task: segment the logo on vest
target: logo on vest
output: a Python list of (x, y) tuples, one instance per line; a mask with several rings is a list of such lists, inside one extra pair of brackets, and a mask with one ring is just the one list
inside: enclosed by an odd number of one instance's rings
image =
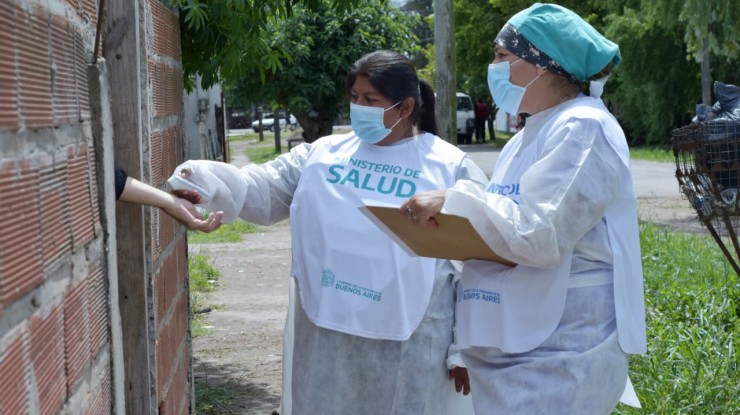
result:
[(322, 287), (331, 287), (334, 283), (335, 282), (335, 278), (334, 274), (332, 270), (327, 268), (323, 270), (322, 275)]
[(366, 298), (370, 300), (380, 302), (382, 299), (382, 292), (380, 292), (348, 282), (337, 280), (332, 270), (327, 268), (322, 271), (322, 288), (328, 288), (332, 287), (336, 290), (346, 293)]
[(468, 289), (463, 289), (458, 291), (458, 302), (467, 301), (481, 301), (499, 304), (501, 301), (499, 293), (475, 288)]
[(408, 198), (416, 193), (417, 181), (421, 178), (422, 172), (415, 169), (396, 165), (382, 164), (360, 159), (339, 157), (334, 160), (334, 164), (328, 166), (328, 176), (325, 181), (332, 184), (355, 187), (354, 188), (360, 190), (375, 192), (386, 195), (393, 195), (400, 198)]
[(520, 184), (518, 183), (508, 184), (490, 183), (486, 189), (487, 192), (504, 196), (514, 197), (520, 195)]

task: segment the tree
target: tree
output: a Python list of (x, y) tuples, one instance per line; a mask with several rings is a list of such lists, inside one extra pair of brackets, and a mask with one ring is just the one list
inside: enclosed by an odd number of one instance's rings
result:
[(433, 25), (429, 23), (433, 20), (433, 0), (415, 0), (406, 2), (399, 8), (404, 12), (410, 14), (415, 14), (421, 17), (418, 21), (413, 30), (419, 39), (420, 51), (409, 56), (417, 68), (422, 68), (427, 66), (429, 62), (433, 62), (422, 49), (426, 49), (433, 44), (434, 38)]
[[(264, 32), (268, 25), (278, 20), (292, 16), (295, 7), (300, 6), (315, 10), (322, 1), (318, 0), (168, 0), (171, 7), (179, 7), (183, 70), (187, 89), (193, 89), (195, 74), (200, 74), (202, 87), (207, 88), (219, 82), (220, 79), (229, 79), (235, 76), (245, 67), (256, 69), (263, 80), (267, 71), (277, 72), (283, 61), (291, 57), (280, 45), (273, 45)], [(347, 10), (362, 0), (333, 0), (327, 3), (337, 11)]]
[(679, 17), (679, 22), (684, 23), (685, 27), (684, 39), (687, 45), (687, 53), (701, 64), (702, 103), (711, 105), (711, 84), (710, 57), (713, 56), (721, 58), (734, 59), (740, 55), (740, 47), (738, 23), (740, 19), (740, 8), (736, 0), (715, 0), (710, 2), (697, 0), (684, 0)]
[[(711, 16), (721, 10), (727, 11), (727, 17), (732, 15), (728, 1), (705, 2), (662, 0), (643, 2), (623, 0), (609, 3), (606, 8), (608, 14), (604, 28), (606, 35), (620, 45), (623, 61), (615, 75), (616, 82), (608, 96), (632, 143), (639, 144), (669, 145), (671, 131), (690, 122), (695, 113), (696, 104), (706, 100), (710, 82), (708, 60), (704, 61), (705, 66), (702, 71), (703, 43), (701, 33), (709, 33), (706, 29), (700, 29), (702, 17), (688, 17), (689, 11)], [(712, 53), (718, 58), (712, 72), (715, 78), (730, 83), (739, 81), (737, 47), (737, 23), (728, 22), (730, 28), (726, 26), (710, 36), (725, 46)], [(694, 19), (694, 23), (688, 24), (688, 19)]]
[[(720, 0), (713, 2), (694, 0), (654, 0), (649, 2), (638, 0), (563, 0), (558, 3), (574, 11), (621, 47), (622, 62), (610, 79), (603, 98), (623, 126), (631, 144), (669, 144), (671, 130), (690, 122), (701, 91), (701, 70), (696, 57), (701, 55), (701, 33), (708, 33), (717, 47), (713, 52), (712, 76), (727, 83), (737, 83), (740, 79), (737, 36), (740, 8), (731, 6), (736, 0)], [(487, 92), (485, 67), (492, 57), (491, 47), (498, 30), (515, 13), (529, 6), (531, 2), (527, 0), (455, 0), (457, 17), (458, 78), (460, 87), (474, 95)], [(713, 19), (715, 31), (707, 31), (704, 22)], [(693, 10), (705, 17), (692, 15)]]
[(458, 62), (457, 69), (458, 89), (467, 93), (475, 98), (490, 95), (487, 83), (487, 67), (493, 60), (494, 40), (499, 30), (505, 23), (510, 15), (505, 15), (497, 8), (491, 5), (488, 0), (455, 0), (456, 54)]
[(403, 13), (385, 1), (365, 1), (350, 10), (341, 11), (333, 7), (330, 1), (322, 0), (314, 10), (298, 4), (291, 16), (280, 20), (276, 19), (265, 26), (264, 39), (273, 47), (282, 49), (290, 59), (280, 58), (280, 70), (267, 74), (264, 83), (259, 68), (247, 66), (242, 69), (233, 81), (227, 82), (229, 91), (238, 94), (235, 99), (244, 105), (265, 99), (275, 107), (288, 108), (296, 117), (303, 128), (306, 141), (311, 142), (320, 137), (331, 133), (334, 120), (348, 104), (345, 98), (345, 78), (350, 65), (364, 54), (379, 49), (391, 49), (401, 53), (409, 53), (415, 50), (418, 43), (411, 29), (417, 21), (415, 17)]

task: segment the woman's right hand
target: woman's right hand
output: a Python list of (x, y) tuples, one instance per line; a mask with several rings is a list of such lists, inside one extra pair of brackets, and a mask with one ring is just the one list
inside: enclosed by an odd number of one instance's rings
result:
[(417, 225), (429, 228), (437, 228), (438, 224), (433, 217), (440, 212), (444, 204), (445, 200), (446, 189), (441, 189), (432, 191), (424, 192), (417, 194), (412, 197), (400, 207), (401, 213), (410, 221)]
[[(203, 202), (203, 198), (197, 191), (193, 190), (174, 190), (171, 192), (178, 197), (187, 200), (195, 205), (199, 204)], [(186, 167), (181, 170), (180, 175), (184, 180), (191, 175), (192, 171), (189, 167)]]

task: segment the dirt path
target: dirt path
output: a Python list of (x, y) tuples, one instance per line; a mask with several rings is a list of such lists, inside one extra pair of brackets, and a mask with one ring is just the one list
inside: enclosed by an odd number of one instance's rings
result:
[(231, 407), (233, 412), (224, 411), (223, 413), (254, 414), (271, 414), (279, 408), (281, 392), (282, 335), (287, 309), (288, 277), (290, 269), (290, 229), (287, 221), (267, 228), (263, 232), (244, 235), (242, 242), (234, 244), (194, 244), (189, 246), (190, 254), (202, 253), (211, 257), (214, 265), (220, 272), (219, 289), (209, 295), (208, 302), (214, 310), (205, 317), (212, 328), (208, 334), (193, 339), (195, 377), (198, 382), (206, 382), (210, 385), (223, 384), (231, 379), (235, 395)]
[[(197, 381), (217, 385), (229, 384), (233, 391), (232, 402), (223, 404), (221, 413), (269, 415), (279, 410), (281, 392), (282, 336), (288, 301), (288, 279), (291, 257), (289, 224), (287, 221), (266, 228), (260, 233), (244, 235), (242, 242), (233, 244), (189, 245), (190, 254), (202, 253), (211, 256), (214, 265), (220, 272), (219, 288), (207, 299), (214, 310), (204, 317), (212, 328), (209, 333), (193, 339), (195, 376)], [(645, 190), (638, 190), (641, 217), (683, 230), (700, 228), (678, 193), (671, 165), (660, 163), (638, 162), (635, 177), (635, 186)], [(244, 149), (250, 143), (238, 142), (231, 148), (237, 167), (245, 164)], [(654, 178), (667, 176), (671, 179), (659, 185)]]

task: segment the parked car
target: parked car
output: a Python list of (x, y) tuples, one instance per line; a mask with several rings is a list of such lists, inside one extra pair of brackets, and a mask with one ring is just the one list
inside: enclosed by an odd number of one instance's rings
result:
[[(274, 131), (274, 113), (262, 113), (262, 131)], [(289, 129), (292, 131), (296, 129), (298, 125), (296, 118), (292, 114), (289, 116), (290, 122)], [(284, 113), (278, 113), (279, 121), (279, 125), (281, 129), (285, 129), (286, 121)], [(251, 123), (251, 127), (255, 132), (259, 132), (260, 130), (259, 120), (256, 120)]]
[(456, 120), (458, 140), (459, 143), (470, 143), (475, 127), (475, 118), (473, 101), (469, 95), (461, 92), (456, 92), (457, 104), (456, 110), (457, 118)]
[[(461, 144), (470, 143), (475, 127), (474, 109), (473, 102), (470, 96), (461, 92), (456, 92), (456, 122), (458, 143)], [(435, 98), (437, 95), (435, 92)]]

